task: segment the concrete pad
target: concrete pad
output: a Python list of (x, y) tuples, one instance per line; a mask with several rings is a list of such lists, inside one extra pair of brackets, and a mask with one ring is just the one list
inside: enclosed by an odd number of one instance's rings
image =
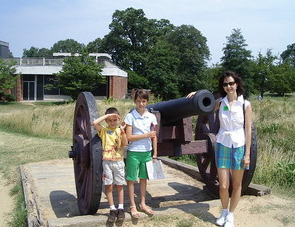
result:
[[(88, 215), (80, 216), (77, 204), (73, 165), (71, 159), (64, 159), (60, 160), (53, 160), (45, 162), (36, 163), (32, 163), (21, 166), (21, 172), (26, 203), (28, 211), (28, 226), (48, 226), (52, 227), (63, 226), (97, 226), (102, 223), (105, 226), (109, 209), (105, 194), (102, 192), (100, 207), (95, 215)], [(147, 189), (147, 204), (153, 208), (156, 215), (160, 215), (184, 211), (182, 212), (192, 213), (196, 210), (202, 209), (207, 212), (210, 207), (220, 206), (220, 200), (212, 200), (212, 195), (203, 190), (204, 184), (191, 177), (179, 170), (170, 167), (164, 164), (165, 179), (149, 181)], [(126, 186), (125, 189), (125, 211), (129, 211), (129, 201)], [(137, 197), (135, 201), (139, 202), (139, 184), (136, 184), (135, 193)], [(126, 213), (125, 222), (132, 222), (130, 214)], [(116, 192), (114, 192), (114, 200), (117, 201)]]

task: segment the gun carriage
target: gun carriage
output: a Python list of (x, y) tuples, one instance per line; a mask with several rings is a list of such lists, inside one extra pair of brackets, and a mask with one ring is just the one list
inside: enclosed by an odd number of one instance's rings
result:
[[(188, 154), (192, 154), (196, 156), (196, 163), (203, 181), (209, 189), (216, 193), (218, 188), (218, 179), (214, 153), (216, 140), (216, 136), (219, 126), (219, 122), (215, 112), (213, 111), (215, 106), (215, 98), (212, 93), (206, 90), (200, 90), (191, 98), (183, 98), (171, 100), (149, 105), (147, 107), (149, 111), (155, 114), (159, 125), (156, 127), (158, 138), (158, 156), (165, 156), (174, 157)], [(96, 103), (93, 95), (89, 92), (81, 92), (76, 103), (73, 126), (73, 144), (72, 149), (69, 153), (69, 157), (73, 159), (74, 171), (78, 205), (81, 214), (95, 214), (99, 208), (102, 190), (102, 150), (101, 141), (92, 125), (93, 120), (99, 117)], [(256, 165), (256, 152), (257, 148), (256, 137), (256, 133), (253, 133), (252, 137), (250, 169), (245, 171), (242, 186), (243, 193), (249, 185), (252, 179)], [(193, 127), (193, 115), (198, 115), (194, 129)]]

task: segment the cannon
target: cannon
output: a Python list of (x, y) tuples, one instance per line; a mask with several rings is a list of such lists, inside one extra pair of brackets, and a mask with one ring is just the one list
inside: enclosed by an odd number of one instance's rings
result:
[[(183, 98), (166, 101), (149, 105), (147, 107), (149, 111), (155, 114), (159, 125), (156, 127), (158, 138), (158, 156), (164, 156), (175, 157), (188, 154), (196, 155), (196, 163), (203, 181), (210, 190), (217, 194), (218, 190), (218, 184), (217, 169), (215, 163), (215, 150), (216, 136), (219, 126), (217, 115), (214, 111), (215, 103), (215, 98), (212, 93), (206, 90), (200, 90), (191, 98)], [(101, 141), (92, 125), (93, 120), (98, 118), (98, 113), (96, 103), (93, 95), (89, 92), (83, 92), (79, 94), (76, 104), (73, 125), (73, 143), (71, 151), (69, 151), (69, 157), (73, 159), (74, 170), (78, 207), (81, 214), (95, 214), (99, 207), (102, 190), (102, 152)], [(256, 164), (256, 152), (257, 148), (256, 137), (256, 133), (252, 133), (251, 160), (250, 169), (245, 171), (243, 182), (243, 192), (247, 189), (252, 179)], [(198, 115), (194, 130), (192, 120), (194, 115)]]

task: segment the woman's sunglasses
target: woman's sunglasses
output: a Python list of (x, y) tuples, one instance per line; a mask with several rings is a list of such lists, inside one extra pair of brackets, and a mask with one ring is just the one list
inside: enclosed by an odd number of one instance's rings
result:
[(224, 81), (223, 86), (223, 87), (227, 87), (228, 85), (232, 86), (237, 82), (231, 82), (225, 83)]

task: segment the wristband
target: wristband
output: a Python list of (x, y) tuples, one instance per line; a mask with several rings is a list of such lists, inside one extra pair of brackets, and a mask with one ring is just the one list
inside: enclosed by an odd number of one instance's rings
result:
[(125, 131), (123, 130), (122, 129), (121, 134), (125, 134)]

